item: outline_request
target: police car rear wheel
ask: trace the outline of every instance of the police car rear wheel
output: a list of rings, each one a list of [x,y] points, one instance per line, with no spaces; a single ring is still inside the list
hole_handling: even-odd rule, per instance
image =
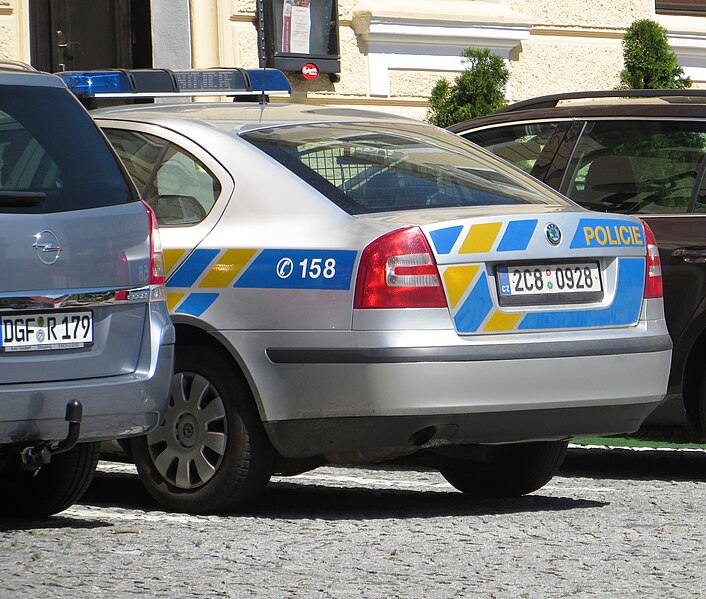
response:
[[[239,509],[260,495],[269,481],[273,468],[274,454],[258,416],[250,389],[239,373],[233,373],[233,365],[213,350],[193,345],[178,346],[170,403],[164,420],[153,432],[132,442],[133,453],[142,482],[153,497],[168,509],[193,513],[221,513]]]
[[[444,478],[454,487],[465,494],[477,497],[515,497],[530,493],[544,486],[556,473],[563,462],[568,443],[563,441],[511,444],[495,447],[493,457],[482,464],[461,459],[450,460],[439,469]]]

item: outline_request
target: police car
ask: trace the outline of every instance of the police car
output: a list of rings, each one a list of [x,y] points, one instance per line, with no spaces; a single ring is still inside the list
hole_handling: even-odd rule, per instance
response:
[[[177,331],[176,364],[170,408],[160,426],[130,446],[147,490],[167,508],[192,512],[234,511],[260,496],[272,474],[295,474],[323,464],[379,462],[413,454],[435,467],[458,489],[474,496],[510,496],[532,492],[546,483],[560,467],[568,440],[579,435],[633,432],[665,396],[672,347],[664,321],[659,257],[649,228],[636,217],[589,213],[520,171],[449,132],[406,118],[344,108],[255,101],[134,105],[96,109],[93,116],[116,149],[159,222],[167,271],[168,306]],[[138,98],[147,95],[230,95],[237,88],[255,98],[288,85],[277,71],[158,72],[159,86],[144,72],[68,73],[64,79],[92,103],[101,97]]]

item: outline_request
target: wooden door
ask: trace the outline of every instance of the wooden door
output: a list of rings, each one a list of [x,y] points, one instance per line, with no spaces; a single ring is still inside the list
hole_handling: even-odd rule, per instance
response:
[[[66,70],[79,70],[109,68],[147,68],[151,66],[151,36],[149,3],[144,0],[30,0],[30,7],[32,64],[38,69],[51,72]]]

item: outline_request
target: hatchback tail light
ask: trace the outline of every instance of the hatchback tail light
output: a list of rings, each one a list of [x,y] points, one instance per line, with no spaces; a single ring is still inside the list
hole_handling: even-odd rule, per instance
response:
[[[413,308],[437,308],[446,307],[446,301],[437,266],[426,238],[419,227],[408,227],[385,234],[368,245],[363,252],[357,276],[354,309]]]
[[[160,234],[158,225],[155,213],[148,204],[143,201],[146,210],[148,215],[150,227],[150,271],[149,275],[150,297],[150,301],[162,301],[166,300],[166,292],[165,285],[166,281],[164,260]]]
[[[644,298],[661,298],[663,295],[663,288],[661,264],[658,247],[653,233],[646,221],[642,221],[644,229],[646,248],[647,246],[646,267],[644,293]]]

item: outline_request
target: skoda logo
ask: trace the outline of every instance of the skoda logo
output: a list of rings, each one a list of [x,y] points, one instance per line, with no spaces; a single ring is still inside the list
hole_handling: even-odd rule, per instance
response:
[[[551,244],[555,246],[559,244],[562,236],[561,231],[556,224],[551,223],[546,226],[546,236],[548,240]]]
[[[34,247],[38,257],[41,262],[47,265],[52,265],[57,261],[62,250],[58,238],[55,233],[49,230],[44,230],[33,236],[35,237],[35,241],[32,247]]]

